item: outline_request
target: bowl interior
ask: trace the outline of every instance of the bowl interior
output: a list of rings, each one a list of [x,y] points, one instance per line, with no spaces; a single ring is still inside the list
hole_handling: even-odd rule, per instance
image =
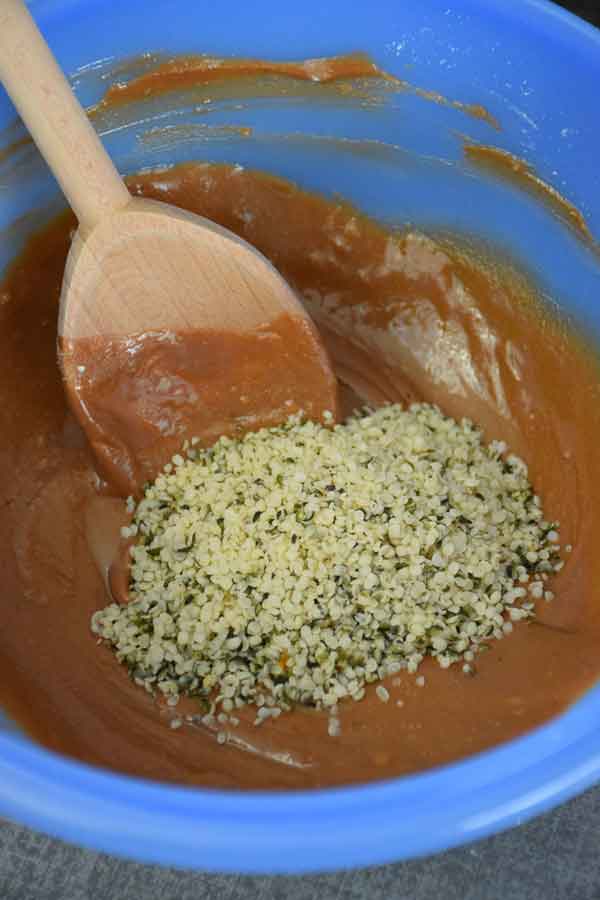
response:
[[[368,104],[352,98],[325,98],[310,87],[297,95],[210,98],[210,92],[164,97],[156,103],[142,103],[97,119],[107,147],[123,173],[188,160],[223,161],[270,171],[327,194],[341,194],[368,213],[388,223],[474,235],[506,251],[535,275],[543,289],[564,313],[600,342],[600,257],[536,197],[471,166],[463,153],[464,140],[497,147],[528,160],[537,174],[572,202],[584,215],[592,235],[600,236],[600,114],[596,87],[600,82],[600,33],[541,0],[511,4],[461,0],[450,7],[432,0],[413,5],[384,1],[349,5],[337,0],[290,5],[269,0],[204,7],[191,0],[134,0],[115,6],[106,0],[38,0],[30,5],[85,105],[96,103],[108,85],[136,68],[121,69],[121,61],[149,51],[290,59],[365,51],[386,71],[408,83],[404,90],[377,90]],[[374,862],[429,851],[517,822],[584,786],[600,773],[600,731],[592,723],[600,708],[600,692],[596,689],[558,721],[520,741],[457,766],[383,786],[271,798],[163,788],[100,773],[53,757],[7,731],[0,739],[0,768],[13,775],[0,790],[0,811],[79,842],[156,861],[232,870],[302,870]],[[4,156],[1,151],[24,134],[6,97],[0,93],[0,270],[11,260],[30,232],[63,204],[54,181],[31,146]],[[468,114],[460,105],[438,103],[414,91],[415,87],[463,104],[483,104],[500,127]],[[417,804],[419,811],[414,828],[403,827],[398,817]],[[287,834],[274,824],[282,813],[297,820]],[[232,131],[229,126],[251,129],[250,135]],[[371,836],[365,840],[365,816],[370,822]]]

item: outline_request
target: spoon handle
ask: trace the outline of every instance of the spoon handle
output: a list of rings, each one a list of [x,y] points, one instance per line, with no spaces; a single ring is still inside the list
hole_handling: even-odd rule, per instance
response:
[[[22,0],[0,0],[0,79],[43,156],[57,179],[84,231],[90,231],[104,216],[127,205],[131,198],[121,178],[53,55]]]

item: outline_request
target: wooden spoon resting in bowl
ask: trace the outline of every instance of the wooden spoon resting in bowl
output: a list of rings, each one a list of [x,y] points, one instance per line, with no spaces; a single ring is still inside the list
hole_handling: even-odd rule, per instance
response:
[[[154,477],[188,439],[198,438],[206,446],[222,435],[234,436],[259,427],[279,424],[300,410],[308,418],[330,421],[337,416],[337,384],[315,327],[289,286],[267,260],[249,244],[213,222],[163,203],[131,197],[22,1],[2,0],[0,11],[0,78],[80,221],[68,257],[60,301],[58,353],[69,401],[91,444],[103,476],[123,495],[139,493],[143,484]]]

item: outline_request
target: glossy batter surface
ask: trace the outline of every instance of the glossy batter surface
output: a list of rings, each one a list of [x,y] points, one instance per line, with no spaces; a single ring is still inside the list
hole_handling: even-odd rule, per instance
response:
[[[320,344],[312,322],[284,312],[245,333],[206,329],[190,332],[149,332],[121,337],[98,336],[70,341],[60,338],[61,363],[72,398],[72,407],[96,456],[98,470],[114,490],[124,497],[141,494],[144,484],[154,479],[187,439],[196,438],[208,447],[223,435],[234,437],[252,430],[280,424],[301,411],[310,419],[320,420],[326,410],[337,417],[337,385]]]
[[[600,378],[597,365],[577,339],[540,309],[525,278],[503,266],[417,234],[391,234],[346,205],[301,192],[288,182],[236,168],[189,165],[131,180],[134,192],[173,202],[220,222],[259,247],[302,295],[318,323],[343,384],[347,410],[355,406],[357,395],[372,401],[421,399],[436,402],[451,416],[468,415],[482,425],[488,439],[503,439],[526,460],[548,517],[561,520],[561,543],[574,545],[563,571],[552,582],[556,600],[541,605],[537,623],[521,625],[477,659],[475,677],[466,677],[459,666],[443,671],[435,664],[423,664],[424,688],[406,673],[386,681],[391,701],[383,704],[370,689],[365,700],[342,706],[340,738],[328,737],[326,714],[299,710],[254,728],[254,711],[243,712],[231,745],[219,746],[214,733],[197,726],[168,727],[174,714],[133,684],[108,649],[97,644],[89,628],[91,612],[106,604],[105,583],[90,551],[90,522],[97,522],[99,480],[82,433],[68,410],[56,364],[56,308],[72,220],[66,216],[35,237],[0,289],[0,561],[4,590],[0,610],[0,681],[3,702],[34,736],[50,747],[98,765],[163,780],[228,787],[293,788],[338,784],[392,776],[453,760],[506,740],[558,713],[600,676],[600,557],[596,547],[600,526],[600,483],[596,453],[600,442]],[[200,711],[192,700],[176,713]]]

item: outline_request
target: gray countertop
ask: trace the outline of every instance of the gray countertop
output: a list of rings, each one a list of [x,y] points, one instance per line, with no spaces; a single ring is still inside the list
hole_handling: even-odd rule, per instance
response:
[[[210,875],[141,865],[78,849],[6,822],[0,824],[0,900],[210,900],[550,900],[600,900],[600,788],[596,788],[560,808],[521,827],[486,840],[433,857],[365,870],[301,877],[262,877]]]

